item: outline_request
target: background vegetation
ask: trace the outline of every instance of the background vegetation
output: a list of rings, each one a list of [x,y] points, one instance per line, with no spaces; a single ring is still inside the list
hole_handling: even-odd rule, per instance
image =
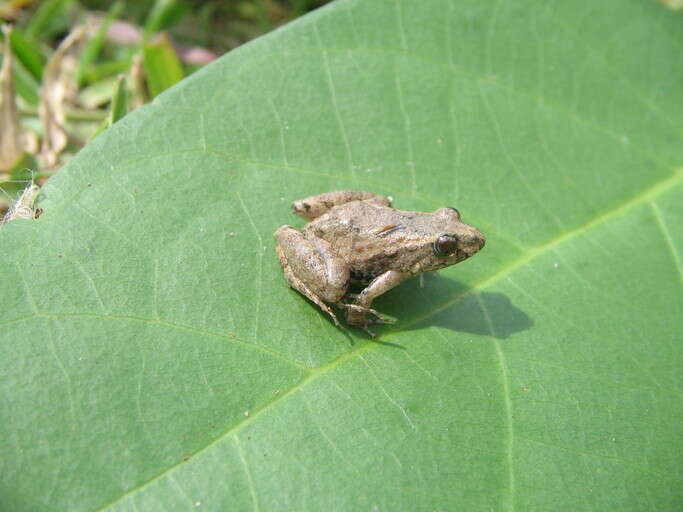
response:
[[[0,154],[0,216],[32,177],[40,184],[97,134],[131,110],[149,101],[160,92],[224,53],[325,3],[318,0],[240,0],[233,1],[147,0],[128,2],[57,0],[7,0],[0,3],[0,18],[13,29],[9,41],[14,60],[5,82],[13,82],[3,101],[3,141]],[[68,46],[56,51],[70,33],[75,35]],[[17,102],[16,113],[8,111],[10,102]]]

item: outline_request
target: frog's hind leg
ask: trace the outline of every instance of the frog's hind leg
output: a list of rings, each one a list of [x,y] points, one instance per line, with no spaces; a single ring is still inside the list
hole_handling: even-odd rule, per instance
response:
[[[380,316],[371,308],[372,303],[374,299],[388,291],[407,279],[410,275],[394,270],[390,270],[375,278],[361,293],[357,295],[354,301],[354,307],[347,308],[347,314],[346,319],[348,324],[365,328],[368,323],[392,323],[390,317]],[[374,315],[378,318],[373,322],[368,319],[367,312]]]
[[[312,239],[306,238],[303,234],[289,226],[283,226],[275,232],[275,237],[278,242],[276,249],[285,277],[290,285],[317,305],[330,316],[336,325],[340,325],[333,311],[326,303],[337,303],[346,292],[349,278],[349,268],[337,258],[326,241],[316,238]]]
[[[322,301],[300,280],[296,276],[289,267],[283,264],[283,270],[286,278],[291,287],[295,289],[305,296],[331,317],[336,326],[341,326],[334,312]],[[277,248],[278,254],[282,263],[281,249]]]
[[[390,206],[393,198],[368,192],[356,190],[341,190],[339,191],[333,191],[312,196],[293,202],[292,207],[293,213],[309,221],[314,219],[330,211],[333,207],[355,201],[367,201],[377,205]]]

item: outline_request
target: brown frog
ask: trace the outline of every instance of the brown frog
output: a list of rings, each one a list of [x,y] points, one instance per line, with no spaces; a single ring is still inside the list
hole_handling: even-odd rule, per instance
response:
[[[391,320],[371,308],[374,299],[411,277],[459,263],[478,252],[485,245],[485,237],[479,230],[462,222],[458,210],[450,207],[441,208],[432,213],[397,210],[391,207],[392,198],[362,191],[345,190],[325,193],[294,202],[292,206],[294,213],[310,221],[301,232],[287,225],[280,227],[274,234],[277,241],[276,250],[286,278],[290,285],[315,303],[340,325],[329,304],[346,310],[346,323],[360,328],[372,335],[367,326],[371,323],[387,323]],[[350,283],[364,287],[358,294],[348,293]]]

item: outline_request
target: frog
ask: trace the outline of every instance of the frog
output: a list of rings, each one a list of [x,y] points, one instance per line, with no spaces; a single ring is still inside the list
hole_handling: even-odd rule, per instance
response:
[[[392,207],[393,197],[359,190],[338,190],[315,195],[292,202],[292,212],[308,222],[300,231],[289,225],[283,225],[275,231],[276,250],[285,278],[289,285],[318,306],[339,327],[340,323],[332,307],[344,310],[347,325],[359,328],[374,337],[369,325],[397,321],[371,308],[375,299],[409,279],[465,261],[482,249],[486,241],[485,235],[476,228],[463,222],[459,210],[453,207],[442,207],[431,213],[396,209]]]

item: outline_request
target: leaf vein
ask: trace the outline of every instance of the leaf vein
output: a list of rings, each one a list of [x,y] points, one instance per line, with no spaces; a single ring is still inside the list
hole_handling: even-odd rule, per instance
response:
[[[515,481],[514,464],[514,433],[512,403],[509,385],[509,376],[507,363],[499,341],[498,341],[490,313],[486,305],[482,299],[481,293],[477,293],[476,297],[481,309],[488,329],[490,333],[497,361],[500,367],[504,412],[506,428],[505,463],[507,467],[507,496],[504,497],[504,503],[503,510],[514,510]]]
[[[679,278],[683,284],[683,263],[679,254],[675,247],[670,233],[665,223],[659,207],[655,201],[651,201],[650,206],[656,219],[658,226],[675,262],[679,274]]]
[[[134,321],[160,325],[173,328],[181,329],[209,336],[225,339],[232,343],[242,345],[269,355],[291,365],[307,372],[311,370],[311,368],[296,360],[288,358],[281,353],[259,343],[238,338],[232,334],[225,334],[167,321],[162,319],[150,318],[122,315],[90,313],[37,313],[13,319],[0,324],[0,327],[31,320],[35,318],[93,318],[109,320],[121,320]]]
[[[347,131],[340,112],[336,91],[334,83],[327,49],[323,46],[319,31],[317,24],[313,25],[317,41],[323,61],[331,102],[337,123],[338,123],[345,149],[349,168],[355,182],[357,178],[354,165],[351,146],[348,137]]]
[[[404,407],[399,404],[394,398],[390,396],[381,382],[373,369],[361,354],[358,357],[366,366],[369,370],[378,387],[386,397],[390,403],[394,405],[402,414],[405,418],[407,422],[413,430],[418,430],[410,417]]]
[[[258,512],[259,508],[257,496],[254,484],[251,473],[247,464],[239,438],[236,434],[233,438],[237,451],[245,473],[249,488],[253,506],[254,510]]]
[[[254,320],[254,331],[253,338],[258,340],[258,336],[260,317],[260,311],[263,286],[263,257],[264,249],[263,240],[251,214],[249,212],[244,201],[238,191],[236,194],[242,208],[246,215],[258,242],[259,246],[257,251],[259,260],[258,264],[259,272],[257,280],[257,293]]]
[[[348,459],[327,434],[317,420],[317,417],[311,406],[310,401],[304,392],[300,390],[303,397],[303,401],[311,417],[311,421],[321,434],[325,441],[329,444],[332,449],[343,462],[357,474],[361,475],[360,470]]]
[[[457,301],[474,292],[482,289],[506,277],[516,269],[548,252],[564,242],[582,234],[600,224],[656,197],[683,180],[683,169],[679,169],[670,176],[658,182],[651,187],[587,222],[575,228],[562,233],[543,244],[527,251],[520,257],[506,265],[496,272],[479,282],[474,284],[471,289],[461,295],[456,296],[433,309],[407,323],[403,329],[422,321],[442,311]]]

